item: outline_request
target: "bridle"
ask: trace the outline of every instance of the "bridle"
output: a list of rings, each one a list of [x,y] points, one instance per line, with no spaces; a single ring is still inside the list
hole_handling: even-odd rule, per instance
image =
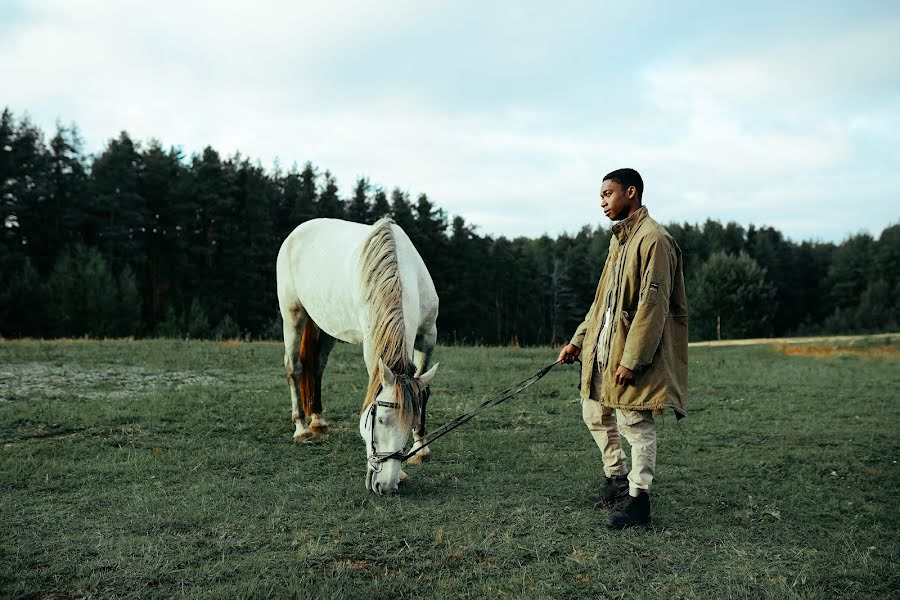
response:
[[[394,459],[402,462],[408,459],[411,455],[407,453],[407,444],[397,450],[392,452],[378,452],[375,437],[375,425],[377,421],[377,407],[400,409],[401,405],[395,402],[389,402],[376,400],[371,403],[366,420],[371,419],[370,438],[369,442],[371,451],[368,460],[370,466],[375,473],[380,472],[383,463],[388,460]],[[430,388],[426,386],[421,392],[423,405],[421,411],[420,420],[424,419],[424,405],[430,393]],[[403,379],[411,379],[403,375],[395,375],[405,395],[407,386],[404,382]]]
[[[393,459],[399,460],[406,455],[407,449],[406,444],[398,450],[391,452],[378,452],[375,437],[375,427],[377,416],[377,407],[392,408],[399,409],[401,405],[399,403],[374,400],[370,406],[369,413],[367,420],[371,417],[370,438],[370,454],[368,460],[373,472],[378,473],[381,469],[382,463],[388,460]]]

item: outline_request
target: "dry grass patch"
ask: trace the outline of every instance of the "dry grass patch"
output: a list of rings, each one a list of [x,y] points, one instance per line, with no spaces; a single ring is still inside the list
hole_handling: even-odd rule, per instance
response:
[[[837,346],[800,345],[782,344],[777,347],[777,352],[790,356],[825,357],[855,356],[869,358],[886,358],[891,359],[896,358],[900,352],[900,347],[888,344],[860,347]]]

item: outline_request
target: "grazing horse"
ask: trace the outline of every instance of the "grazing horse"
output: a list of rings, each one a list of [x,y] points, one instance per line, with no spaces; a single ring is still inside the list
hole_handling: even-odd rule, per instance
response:
[[[428,369],[437,335],[438,296],[427,268],[406,233],[389,218],[383,218],[370,226],[334,219],[315,219],[301,224],[284,240],[277,258],[277,286],[285,346],[284,365],[290,389],[295,441],[302,441],[328,432],[328,425],[322,414],[321,383],[327,360],[336,340],[362,345],[369,381],[360,419],[360,432],[366,442],[368,463],[366,487],[380,495],[395,493],[399,481],[405,477],[398,459],[387,455],[403,452],[412,429],[415,451],[423,443],[428,386],[438,366]],[[411,463],[427,460],[431,451],[426,447],[410,458]]]

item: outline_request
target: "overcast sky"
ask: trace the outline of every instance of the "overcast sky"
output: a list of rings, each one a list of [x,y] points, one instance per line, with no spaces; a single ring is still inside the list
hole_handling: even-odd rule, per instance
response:
[[[598,194],[603,174],[622,165],[637,168],[645,178],[645,204],[659,221],[703,222],[706,218],[776,226],[792,238],[837,241],[862,230],[876,235],[900,216],[900,1],[678,2],[389,0],[248,2],[61,0],[0,0],[0,102],[19,116],[26,113],[50,135],[57,120],[79,125],[88,152],[96,152],[123,129],[139,140],[155,138],[193,154],[209,144],[226,155],[238,150],[270,167],[277,158],[284,167],[309,160],[335,174],[345,196],[359,174],[389,189],[397,185],[415,195],[423,192],[452,215],[461,214],[482,233],[531,236],[558,233],[604,222]]]

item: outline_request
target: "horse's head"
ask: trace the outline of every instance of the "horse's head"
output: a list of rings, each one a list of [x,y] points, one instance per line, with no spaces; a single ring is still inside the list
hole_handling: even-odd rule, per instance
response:
[[[380,495],[390,495],[397,491],[401,470],[401,459],[405,453],[411,431],[421,416],[423,395],[433,378],[437,369],[437,364],[421,376],[411,376],[394,373],[379,360],[380,378],[380,388],[372,402],[364,408],[360,417],[360,433],[366,445],[367,465],[366,488]]]

